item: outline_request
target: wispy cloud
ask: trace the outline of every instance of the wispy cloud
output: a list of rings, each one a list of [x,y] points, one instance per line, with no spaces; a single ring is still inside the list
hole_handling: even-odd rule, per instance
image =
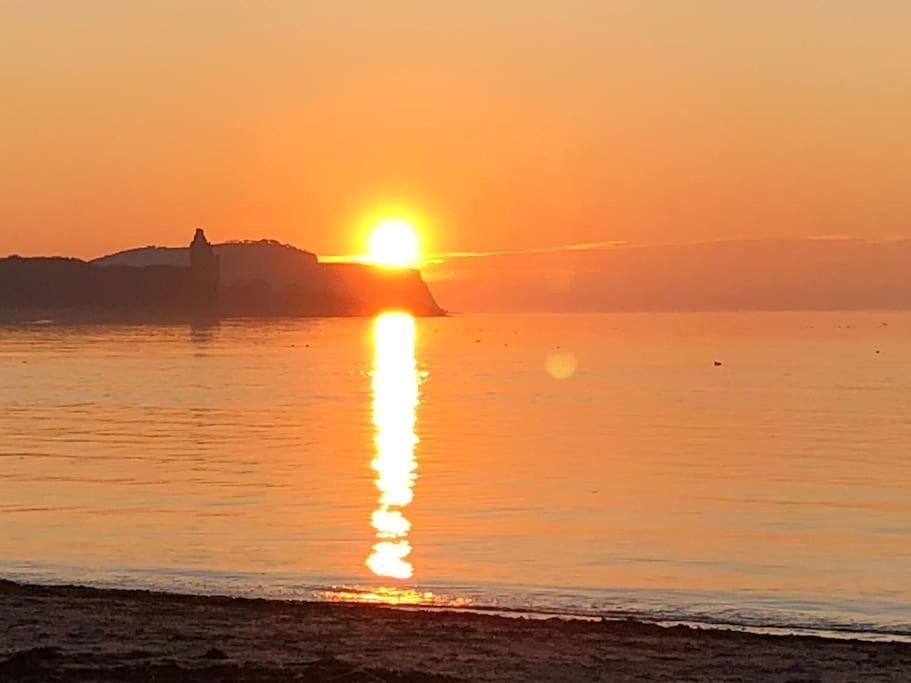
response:
[[[582,251],[593,251],[604,250],[629,245],[624,241],[615,240],[613,241],[605,241],[585,242],[536,248],[477,251],[463,251],[441,252],[426,255],[422,260],[423,264],[428,265],[440,264],[449,260],[478,258],[498,256],[515,256]],[[320,261],[329,263],[346,262],[361,263],[370,262],[366,255],[329,255],[320,257]]]
[[[646,244],[631,243],[623,240],[592,241],[525,249],[475,250],[440,252],[426,255],[422,260],[422,265],[439,265],[451,260],[506,256],[517,256],[574,252],[603,251],[622,247],[627,248],[660,248],[737,243],[764,242],[844,242],[855,241],[861,244],[872,244],[886,242],[900,242],[911,240],[911,236],[906,235],[870,240],[843,234],[822,235],[788,238],[762,237],[735,239],[718,239]],[[368,257],[361,255],[333,255],[319,257],[322,262],[368,262]]]
[[[426,260],[431,263],[437,263],[452,259],[476,258],[496,256],[528,255],[580,251],[594,251],[626,246],[626,241],[607,241],[585,242],[554,246],[524,249],[474,251],[462,251],[446,252],[429,255]]]

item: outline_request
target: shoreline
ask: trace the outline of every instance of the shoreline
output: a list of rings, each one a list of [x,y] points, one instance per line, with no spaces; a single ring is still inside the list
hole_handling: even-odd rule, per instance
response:
[[[729,680],[758,679],[775,681],[833,678],[894,681],[911,679],[911,643],[829,638],[809,635],[766,635],[726,629],[659,625],[630,620],[587,620],[558,617],[486,614],[481,611],[192,595],[135,590],[24,584],[0,579],[0,679],[7,681],[82,680],[218,680],[475,681],[547,681],[665,679]]]
[[[911,644],[911,634],[880,629],[861,630],[848,627],[816,627],[799,625],[772,624],[760,625],[707,619],[701,620],[690,618],[653,618],[644,613],[627,613],[595,614],[487,606],[482,605],[465,607],[416,604],[400,605],[383,605],[394,609],[421,611],[466,613],[493,616],[506,619],[529,619],[538,620],[557,619],[569,621],[606,622],[632,622],[664,628],[682,627],[707,631],[728,631],[762,636],[795,637],[815,637],[830,640]],[[354,601],[324,601],[328,604],[361,604]]]
[[[344,582],[319,586],[308,586],[301,590],[286,590],[287,586],[270,590],[263,587],[252,590],[244,586],[213,585],[209,583],[194,585],[182,584],[173,586],[122,575],[115,579],[94,579],[55,573],[45,576],[14,571],[0,574],[0,580],[28,586],[41,587],[73,586],[102,591],[150,592],[155,594],[268,600],[337,605],[371,605],[402,610],[466,613],[513,619],[555,619],[600,622],[630,621],[662,627],[684,626],[696,629],[731,631],[760,635],[795,636],[811,636],[829,639],[877,642],[911,643],[911,624],[873,623],[867,619],[857,622],[833,619],[813,620],[810,616],[785,618],[782,613],[728,618],[702,611],[693,612],[667,605],[652,611],[646,608],[579,608],[549,604],[525,605],[496,601],[486,602],[479,596],[467,597],[450,586],[434,585],[403,589],[366,588]],[[750,605],[728,595],[726,605],[749,609]],[[521,586],[522,590],[546,589],[542,586]],[[694,594],[691,599],[698,602],[703,596]],[[516,587],[506,586],[506,591]]]

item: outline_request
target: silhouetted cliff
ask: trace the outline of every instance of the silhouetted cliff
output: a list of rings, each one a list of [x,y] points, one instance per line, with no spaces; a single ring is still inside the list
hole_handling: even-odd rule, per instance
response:
[[[431,316],[443,314],[417,270],[403,269],[386,269],[360,264],[325,264],[319,263],[311,270],[294,274],[286,279],[279,279],[274,276],[269,280],[263,279],[236,280],[221,289],[221,306],[223,314],[231,316],[280,315],[358,316],[371,315],[384,310],[395,309],[406,310],[418,316]]]

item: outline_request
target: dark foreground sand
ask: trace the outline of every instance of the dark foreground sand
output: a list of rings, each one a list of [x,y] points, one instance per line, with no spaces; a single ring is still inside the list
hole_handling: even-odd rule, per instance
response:
[[[631,622],[592,622],[514,619],[483,615],[399,610],[372,606],[198,597],[69,587],[35,587],[0,581],[0,681],[397,681],[630,681],[634,680],[911,681],[911,645],[772,636],[652,626]]]

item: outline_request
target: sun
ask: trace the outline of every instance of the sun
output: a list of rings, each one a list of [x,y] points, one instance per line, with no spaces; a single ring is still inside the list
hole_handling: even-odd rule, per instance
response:
[[[380,221],[372,230],[369,237],[367,259],[370,263],[387,267],[412,267],[418,264],[420,254],[419,239],[417,229],[408,221],[397,217]]]

